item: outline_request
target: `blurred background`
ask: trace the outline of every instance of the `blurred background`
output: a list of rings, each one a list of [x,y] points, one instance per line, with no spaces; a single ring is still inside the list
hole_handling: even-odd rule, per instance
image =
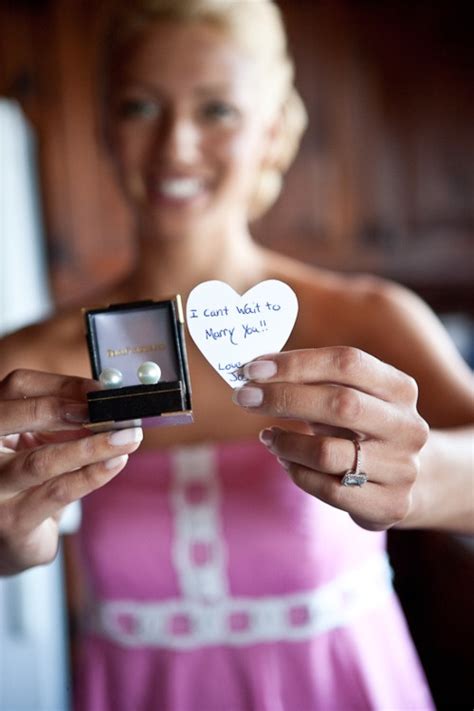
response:
[[[398,280],[420,294],[444,320],[468,362],[474,363],[473,315],[474,217],[474,50],[472,27],[460,3],[450,1],[280,0],[297,69],[297,82],[311,118],[298,159],[291,168],[282,197],[269,214],[255,224],[255,237],[265,245],[310,263],[346,271],[368,271]],[[99,284],[117,279],[133,262],[130,219],[113,182],[97,120],[95,78],[103,0],[0,0],[0,334],[46,315],[49,309],[70,303],[85,304]],[[472,542],[463,538],[426,532],[390,533],[390,547],[397,587],[439,708],[473,708],[472,662],[474,561]],[[30,583],[31,573],[0,583],[0,708],[10,711],[62,711],[67,708],[67,666],[63,631],[56,638],[46,630],[62,630],[55,611],[63,605],[62,569],[59,562],[54,583]],[[51,618],[43,612],[48,598],[52,607]]]

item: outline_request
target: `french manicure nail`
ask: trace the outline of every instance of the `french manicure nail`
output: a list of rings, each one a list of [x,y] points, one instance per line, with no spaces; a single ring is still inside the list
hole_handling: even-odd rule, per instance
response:
[[[143,431],[141,427],[136,427],[134,428],[120,429],[113,432],[109,435],[109,443],[114,446],[123,446],[135,443],[141,442],[143,438]]]
[[[63,406],[61,412],[61,416],[64,421],[70,423],[79,424],[83,424],[89,422],[89,412],[87,404],[77,403],[71,403]]]
[[[288,471],[289,468],[291,463],[287,460],[280,457],[277,457],[277,460],[282,467],[286,470]]]
[[[235,403],[244,407],[256,407],[262,404],[263,400],[263,389],[250,386],[245,386],[234,390],[233,395],[233,400]]]
[[[259,360],[261,361],[256,361],[246,364],[243,368],[243,373],[245,378],[250,380],[263,379],[269,378],[273,376],[277,373],[277,364],[273,361]]]
[[[128,455],[123,455],[116,457],[112,458],[105,461],[105,468],[111,470],[122,466],[122,467],[126,464],[128,459]]]
[[[274,437],[274,432],[270,429],[265,429],[260,432],[259,437],[260,440],[265,446],[269,447],[273,443]]]

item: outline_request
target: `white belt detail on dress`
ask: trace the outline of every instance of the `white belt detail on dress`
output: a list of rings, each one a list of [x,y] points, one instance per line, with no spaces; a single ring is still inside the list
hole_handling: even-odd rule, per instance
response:
[[[215,604],[191,599],[178,599],[155,602],[142,602],[118,600],[97,603],[91,613],[89,630],[126,647],[157,647],[173,649],[189,649],[213,645],[239,646],[272,641],[294,641],[307,639],[330,630],[348,625],[369,610],[383,604],[392,593],[391,570],[386,554],[380,553],[370,558],[356,569],[342,574],[315,590],[285,595],[258,597],[227,597]]]
[[[172,481],[170,495],[170,505],[173,516],[173,538],[171,554],[179,589],[183,597],[209,602],[216,602],[228,596],[229,586],[227,570],[228,556],[221,523],[221,494],[218,473],[217,455],[214,448],[207,445],[199,445],[174,450],[172,457]],[[206,558],[197,561],[192,555],[200,551]]]

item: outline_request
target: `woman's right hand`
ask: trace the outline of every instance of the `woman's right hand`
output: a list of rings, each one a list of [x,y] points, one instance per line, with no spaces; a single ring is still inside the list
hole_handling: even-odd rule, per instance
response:
[[[141,427],[93,434],[82,426],[89,420],[85,393],[98,388],[96,381],[29,370],[15,370],[0,382],[0,575],[14,574],[32,566],[50,562],[57,553],[59,521],[64,507],[105,484],[123,469],[130,453],[137,449],[143,437]]]

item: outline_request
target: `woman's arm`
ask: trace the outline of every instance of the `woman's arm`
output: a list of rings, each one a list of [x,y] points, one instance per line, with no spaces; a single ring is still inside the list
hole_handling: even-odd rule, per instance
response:
[[[413,495],[411,511],[398,525],[399,528],[433,528],[461,533],[474,533],[474,427],[460,427],[455,429],[432,430],[426,445],[421,452],[419,474],[413,488]]]
[[[392,283],[379,282],[373,313],[374,329],[389,336],[382,339],[377,349],[381,356],[415,378],[419,386],[418,410],[431,426],[429,438],[420,454],[419,473],[413,489],[412,511],[398,527],[434,528],[461,532],[474,532],[474,380],[472,372],[458,352],[442,324],[424,302],[409,290]]]

